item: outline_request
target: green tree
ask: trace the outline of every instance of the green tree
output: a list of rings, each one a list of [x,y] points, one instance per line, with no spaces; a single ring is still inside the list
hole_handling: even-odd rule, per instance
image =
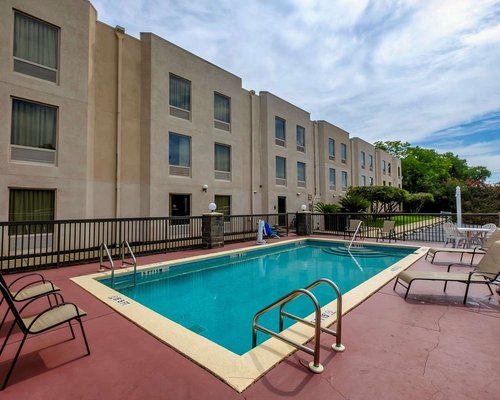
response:
[[[409,193],[403,189],[391,186],[364,186],[360,187],[351,187],[348,192],[350,194],[359,196],[364,198],[370,202],[371,211],[375,213],[385,212],[386,213],[392,213],[398,211],[402,203],[406,200]]]

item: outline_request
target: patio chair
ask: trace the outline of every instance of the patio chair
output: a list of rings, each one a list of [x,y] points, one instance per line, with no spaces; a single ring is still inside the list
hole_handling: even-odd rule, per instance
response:
[[[17,325],[23,334],[22,339],[7,373],[0,388],[0,390],[4,390],[28,335],[33,334],[39,334],[63,324],[68,323],[72,336],[72,340],[76,338],[70,321],[77,320],[80,325],[87,352],[86,356],[90,354],[90,351],[81,319],[86,313],[74,304],[65,302],[60,293],[52,292],[46,295],[49,296],[59,297],[61,302],[42,311],[35,315],[27,317],[22,317],[21,313],[30,305],[46,296],[40,296],[32,299],[25,304],[19,310],[15,307],[15,303],[8,289],[2,284],[0,284],[0,290],[5,299],[10,310],[14,315],[15,319],[0,349],[0,357],[3,352],[14,328]]]
[[[264,224],[264,235],[268,238],[280,238],[280,237],[274,229],[266,222]]]
[[[41,274],[35,273],[24,275],[16,279],[9,284],[8,285],[0,272],[0,282],[9,292],[13,301],[16,302],[24,302],[43,295],[54,292],[61,290],[50,281],[45,279]],[[2,327],[10,309],[7,309],[0,323],[0,328]],[[16,289],[12,288],[19,283],[22,285]],[[1,306],[5,298],[4,296],[0,301],[0,306]],[[51,307],[50,297],[48,297],[49,305]]]
[[[486,250],[496,241],[500,241],[500,230],[495,231],[481,247],[469,248],[448,248],[444,247],[440,248],[430,248],[427,253],[425,259],[427,260],[429,256],[432,256],[431,263],[433,263],[435,258],[437,254],[441,252],[450,253],[457,253],[461,254],[460,261],[462,262],[464,254],[468,254],[472,255],[470,264],[472,265],[474,258],[476,254],[485,254]]]
[[[446,291],[448,282],[458,282],[466,284],[466,288],[463,303],[466,304],[469,288],[471,284],[486,284],[493,295],[490,285],[493,281],[497,281],[500,275],[500,241],[496,241],[491,246],[472,272],[450,272],[450,268],[456,264],[449,264],[447,272],[421,271],[404,271],[399,274],[396,279],[393,290],[395,290],[398,283],[407,289],[404,299],[406,300],[412,283],[417,280],[438,281],[444,282],[444,291]]]
[[[449,222],[443,223],[444,239],[444,248],[449,243],[453,244],[454,249],[455,248],[459,247],[460,242],[463,242],[463,248],[467,243],[467,236],[463,234],[457,229],[457,225]]]
[[[363,222],[360,220],[356,219],[352,219],[349,221],[349,225],[344,232],[344,240],[349,234],[349,236],[353,236],[359,225],[359,231],[358,229],[359,237],[362,238],[363,236],[362,226]]]
[[[478,237],[481,243],[482,244],[483,244],[497,231],[497,227],[496,225],[492,223],[487,223],[489,224],[485,224],[481,227],[484,229],[489,229],[489,232],[486,233]]]
[[[395,221],[389,220],[385,220],[383,223],[383,227],[377,229],[377,237],[376,242],[380,239],[384,240],[386,238],[388,239],[390,244],[392,238],[395,242],[396,241],[395,228]]]

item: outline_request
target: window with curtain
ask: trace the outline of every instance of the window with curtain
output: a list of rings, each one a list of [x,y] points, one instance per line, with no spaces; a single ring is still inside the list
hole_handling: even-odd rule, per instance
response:
[[[305,150],[305,128],[301,126],[297,125],[296,130],[297,150],[304,152]]]
[[[333,160],[334,158],[335,160],[335,140],[331,138],[329,138],[328,144],[329,154],[329,158]]]
[[[174,166],[187,167],[191,167],[191,138],[188,136],[178,134],[170,132],[169,135],[169,164]]]
[[[342,143],[341,144],[341,161],[342,163],[346,163],[347,155],[347,148],[346,144]]]
[[[361,186],[366,186],[366,177],[367,176],[363,175],[361,177]]]
[[[369,180],[369,185],[372,186],[374,185],[374,181],[373,177],[370,177]]]
[[[279,117],[275,117],[275,137],[277,140],[285,142],[286,140],[286,121],[283,119]]]
[[[329,171],[329,185],[331,188],[336,186],[336,170],[332,168],[330,168]]]
[[[369,155],[369,167],[371,171],[373,168],[373,155]]]
[[[12,99],[11,145],[14,145],[39,148],[55,150],[56,146],[57,116],[57,107],[49,106],[18,99]]]
[[[391,163],[388,163],[387,167],[387,171],[390,176],[391,173]]]
[[[342,175],[341,173],[342,179],[342,189],[344,192],[347,188],[348,182],[348,173],[346,171],[342,171]]]
[[[214,155],[214,167],[215,171],[231,172],[231,147],[227,145],[216,143],[214,149],[215,154]]]
[[[384,160],[382,160],[382,170],[385,175],[386,172],[386,161]]]
[[[281,157],[277,156],[276,159],[276,178],[279,179],[286,179],[286,158]]]
[[[216,211],[223,214],[228,217],[231,213],[231,196],[223,195],[215,195],[214,202],[217,206]]]
[[[361,168],[365,168],[366,158],[365,152],[363,151],[361,151],[361,155],[360,160],[361,164]]]
[[[19,189],[9,189],[9,221],[53,221],[55,210],[55,191],[51,190]],[[46,225],[27,226],[11,226],[8,234],[49,233],[53,232],[53,224]]]
[[[58,70],[58,56],[59,28],[29,16],[16,11],[14,14],[14,42],[13,53],[14,57],[45,67],[55,70]]]
[[[220,94],[214,91],[214,118],[215,120],[224,122],[229,124],[231,122],[230,115],[230,98],[226,96]]]
[[[297,181],[305,183],[306,181],[306,164],[302,162],[297,162]]]
[[[191,82],[187,80],[172,74],[170,74],[169,85],[169,102],[170,106],[176,107],[183,110],[190,111],[191,109]]]

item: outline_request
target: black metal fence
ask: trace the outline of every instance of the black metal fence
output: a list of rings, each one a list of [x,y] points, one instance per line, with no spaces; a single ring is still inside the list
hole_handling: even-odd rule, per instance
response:
[[[118,257],[119,247],[122,241],[127,240],[136,256],[192,248],[202,247],[202,216],[186,217],[132,218],[108,219],[11,222],[0,222],[0,268],[2,272],[9,272],[97,261],[101,243],[107,244],[113,257]],[[363,236],[375,238],[384,220],[396,220],[396,236],[398,240],[428,241],[435,242],[444,241],[442,222],[456,221],[456,214],[407,214],[403,213],[391,214],[340,214],[312,214],[312,231],[316,234],[343,235],[351,219],[361,219],[364,223]],[[258,219],[262,219],[278,229],[278,234],[283,236],[295,232],[296,213],[276,214],[235,215],[224,217],[224,243],[257,239]],[[463,214],[462,219],[463,225],[476,227],[488,223],[499,224],[499,214]]]
[[[395,230],[396,240],[405,240],[429,242],[444,242],[445,239],[442,227],[443,222],[457,222],[457,215],[450,213],[417,214],[403,213],[380,214],[362,213],[357,214],[349,213],[339,213],[335,214],[312,214],[313,233],[322,234],[345,235],[348,229],[350,220],[354,219],[363,221],[362,230],[362,236],[369,238],[376,238],[385,220],[392,220],[396,222]],[[499,214],[493,213],[485,213],[481,214],[462,214],[462,226],[467,227],[479,227],[485,224],[490,223],[499,224]],[[348,237],[352,237],[352,232],[350,232]]]

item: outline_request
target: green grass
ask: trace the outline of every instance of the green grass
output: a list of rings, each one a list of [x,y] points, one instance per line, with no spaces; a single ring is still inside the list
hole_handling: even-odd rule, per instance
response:
[[[368,217],[365,221],[365,225],[371,227],[382,227],[384,220],[388,219],[396,221],[396,226],[423,221],[428,220],[434,218],[430,216],[408,215],[410,216],[396,216],[389,218],[379,218],[375,220]]]

